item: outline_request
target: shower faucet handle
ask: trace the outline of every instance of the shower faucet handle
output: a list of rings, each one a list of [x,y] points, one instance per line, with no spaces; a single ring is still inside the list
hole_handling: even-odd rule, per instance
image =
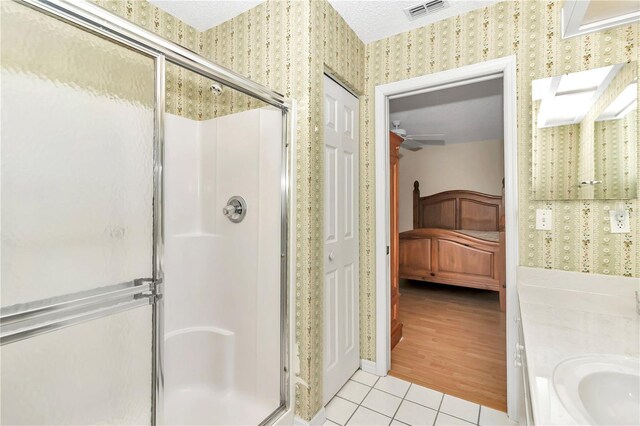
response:
[[[226,206],[222,210],[223,215],[227,217],[230,221],[234,223],[238,223],[242,221],[246,215],[247,207],[245,200],[239,196],[232,196],[228,201]]]
[[[225,216],[229,216],[235,214],[236,212],[236,206],[230,204],[224,207],[223,208],[223,213]]]

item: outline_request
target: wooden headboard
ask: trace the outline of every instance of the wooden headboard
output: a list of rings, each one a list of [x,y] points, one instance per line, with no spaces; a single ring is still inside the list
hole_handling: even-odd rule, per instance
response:
[[[415,181],[413,195],[413,229],[430,228],[459,229],[485,231],[504,231],[504,216],[503,195],[492,195],[471,191],[459,190],[447,191],[424,197],[420,197],[419,181]],[[503,194],[504,192],[504,180],[503,182]]]

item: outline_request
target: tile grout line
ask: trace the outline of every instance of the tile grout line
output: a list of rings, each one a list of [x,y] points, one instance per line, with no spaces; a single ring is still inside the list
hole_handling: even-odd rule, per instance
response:
[[[468,424],[473,426],[477,426],[477,425],[469,421],[459,417],[442,411],[438,411],[438,415],[439,414],[441,413],[450,417],[452,417],[458,420],[460,420]],[[435,423],[434,424],[435,426]]]
[[[374,389],[380,392],[394,397],[399,398],[398,396],[375,387],[375,386],[382,377],[378,377],[372,386],[371,385],[369,391],[358,405],[356,409],[360,407],[370,410],[385,417],[390,418],[393,422],[395,414],[391,417],[387,415],[369,407],[362,405],[362,403],[371,392]],[[401,403],[405,399],[401,398]],[[411,383],[409,387],[410,389]],[[351,419],[352,415],[349,419]],[[385,377],[387,376],[382,376]],[[407,391],[408,393],[408,388]],[[355,415],[355,410],[354,413]]]
[[[415,385],[420,386],[425,388],[443,394],[438,408],[437,409],[426,405],[419,402],[408,400],[407,401],[428,409],[433,410],[437,412],[441,412],[441,408],[445,396],[450,396],[454,398],[461,399],[466,402],[478,405],[479,409],[483,406],[482,405],[471,401],[465,400],[461,398],[423,386],[412,382],[408,382],[411,386]],[[463,421],[471,425],[478,426],[479,422],[479,414],[478,417],[478,423],[475,424],[467,420],[449,413],[442,411],[442,413],[446,415]],[[398,397],[398,396],[377,388],[375,389],[393,396]],[[404,401],[406,397],[406,393],[402,400]]]
[[[405,400],[420,406],[421,407],[426,408],[430,410],[438,412],[439,408],[435,409],[424,404],[413,401],[407,400],[406,397],[407,396],[410,389],[414,384],[415,383],[408,382],[406,383],[411,383],[409,387],[402,398],[401,397],[401,401],[400,405],[402,405],[402,402],[405,401]],[[391,396],[398,398],[400,398],[400,397],[394,394],[385,391],[378,388],[374,388],[372,385],[371,390],[375,389],[376,390]],[[382,415],[386,417],[390,417],[389,416],[374,409],[365,406],[361,406],[363,407],[370,410],[374,412]],[[400,422],[401,423],[405,424],[407,423],[397,420],[395,417],[396,414],[399,409],[399,406],[398,409],[394,415],[391,419],[392,420],[396,420]],[[442,394],[440,405],[442,404],[442,401],[445,395],[444,393],[438,391],[434,391]],[[415,384],[415,385],[423,387],[425,386],[423,386]],[[346,399],[339,396],[338,397],[342,399]],[[375,381],[377,382],[379,379]],[[427,388],[425,389],[429,389],[431,388]],[[370,392],[366,394],[368,395]],[[349,401],[352,402],[353,404],[353,401]],[[365,398],[366,400],[366,395]],[[459,419],[462,420],[464,419]]]
[[[399,403],[398,407],[391,418],[392,418],[392,421],[395,420],[395,416],[396,416],[400,408],[405,400],[406,396],[413,385],[413,383],[407,382],[410,383],[409,388],[408,386],[403,396],[401,399],[400,404]]]
[[[436,409],[415,401],[407,400],[407,401],[421,406],[422,407],[437,411],[437,409]],[[383,390],[376,388],[376,390],[395,397],[400,398],[399,396]],[[406,397],[406,393],[405,395],[402,399],[403,401]],[[411,382],[407,382],[413,385],[415,384]],[[416,384],[418,386],[420,386],[425,387],[424,386]],[[434,390],[436,392],[441,393],[443,392],[436,391]],[[433,389],[428,388],[424,387],[428,389],[433,390]]]
[[[356,408],[356,409],[350,417],[345,425],[349,423],[347,422],[353,417],[360,407],[363,407],[362,405],[362,404],[364,401],[374,388],[374,387],[380,379],[382,377],[378,377],[372,385],[370,386],[369,390],[362,399]],[[368,408],[366,407],[364,407],[364,408]]]
[[[354,380],[352,375],[352,377],[348,379],[351,380],[357,383],[364,385],[368,387],[373,387],[377,382],[380,378],[381,377],[376,378],[373,385],[370,385],[366,383],[361,382],[355,379]]]
[[[463,399],[452,395],[447,394],[443,394],[443,399],[441,403],[439,410],[438,408],[438,413],[442,413],[448,416],[453,417],[459,420],[461,420],[471,425],[478,426],[480,413],[480,410],[482,406],[481,404],[475,403],[471,401],[466,400],[462,400],[476,405],[478,405],[479,409],[478,419],[478,423],[475,424],[465,419],[449,413],[441,411],[441,407],[445,396],[449,395],[450,396],[454,398]]]
[[[383,416],[391,419],[391,421],[395,420],[405,425],[406,423],[396,419],[397,412],[404,401],[408,401],[415,404],[430,410],[436,411],[436,416],[434,420],[434,426],[440,413],[464,421],[470,425],[474,425],[472,422],[454,415],[441,411],[444,399],[448,394],[425,387],[425,388],[442,394],[441,400],[437,409],[428,406],[418,402],[412,401],[406,399],[410,389],[414,385],[423,387],[425,386],[420,385],[400,379],[410,384],[402,397],[375,387],[379,380],[387,376],[378,376],[371,386],[367,384],[354,379],[352,375],[347,382],[340,389],[338,393],[347,385],[348,381],[353,381],[356,383],[369,387],[368,391],[360,402],[361,403],[357,403],[337,394],[331,399],[338,398],[357,405],[354,411],[347,420],[344,426],[350,421],[357,410],[361,407]],[[400,404],[396,410],[392,417],[362,404],[367,397],[374,389],[385,394],[401,399]],[[482,405],[471,401],[463,400],[479,406],[478,419],[475,425],[479,426],[480,416]],[[455,398],[453,395],[449,395]],[[330,418],[329,420],[333,422]]]
[[[375,381],[369,388],[369,390],[365,395],[362,400],[358,403],[356,408],[353,413],[349,417],[345,423],[345,426],[348,424],[351,419],[362,405],[362,403],[371,392],[374,388],[375,384],[380,380],[379,376]],[[336,393],[336,397],[340,397],[339,396]],[[348,400],[344,398],[341,397],[340,398],[344,399],[348,401]],[[366,384],[361,383],[361,384],[366,385]],[[351,402],[353,403],[353,401],[349,401]],[[367,408],[369,407],[365,407],[363,408]],[[359,383],[361,382],[356,382]]]
[[[436,418],[435,416],[433,425],[435,426],[435,424],[440,413],[440,410],[442,406],[444,400],[445,394],[443,393],[441,400],[436,413]]]
[[[383,378],[381,377],[386,377],[388,376],[386,376],[379,377],[371,388],[370,392],[367,395],[368,396],[374,389],[378,391],[392,396],[397,397],[397,396],[385,391],[378,388],[375,388],[375,385]],[[362,406],[362,407],[370,410],[383,416],[391,419],[390,423],[394,420],[393,416],[389,416],[386,414],[380,412],[368,407],[364,406]],[[362,402],[366,399],[366,396],[365,397]]]
[[[338,398],[348,402],[354,403],[354,402],[342,397],[338,395],[347,384],[351,381],[353,376],[355,375],[358,370],[355,371],[349,378],[347,381],[330,400],[327,404],[327,406],[336,398]],[[335,422],[327,417],[327,419],[333,422],[342,426],[344,426],[347,424],[343,425],[339,424],[341,423]],[[352,412],[352,415],[347,419],[347,423],[348,422],[353,414]],[[357,411],[357,406],[356,409]]]
[[[358,407],[362,406],[364,408],[370,410],[387,418],[390,418],[391,422],[395,420],[403,424],[407,424],[400,421],[395,418],[395,416],[406,396],[413,383],[408,382],[409,386],[405,392],[403,397],[402,397],[399,405],[395,412],[391,417],[386,414],[382,413],[371,408],[363,405],[359,403]],[[362,401],[363,402],[372,390],[376,390],[382,393],[398,398],[400,398],[399,396],[375,387],[376,383],[383,377],[379,377],[374,384],[370,388],[370,390]],[[403,379],[398,379],[401,380]],[[356,410],[357,412],[357,407]]]
[[[354,402],[344,398],[336,395],[335,399],[336,398],[338,398],[351,403],[357,405],[356,410],[357,412],[357,408],[361,407],[374,412],[388,418],[390,417],[386,414],[382,413],[371,408],[363,405],[362,404],[358,404]],[[352,416],[348,418],[350,420]],[[374,388],[370,389],[373,390],[373,389]]]
[[[466,402],[471,403],[477,405],[480,409],[481,407],[492,408],[479,403],[475,402],[462,398],[462,397],[446,393],[418,383],[410,382],[406,380],[398,378],[398,379],[409,383],[412,385],[420,386],[429,390],[443,394],[444,396],[448,395],[448,396],[462,400]],[[472,422],[450,414],[445,412],[443,413],[464,421],[468,423],[473,424]],[[408,400],[409,401],[430,409],[436,410],[436,409],[420,403],[414,401]],[[506,414],[508,413],[498,409],[493,409],[502,413]],[[397,397],[398,396],[382,390],[381,391]],[[480,414],[478,416],[478,422],[474,425],[479,426],[479,422]],[[394,375],[390,377],[395,377]]]

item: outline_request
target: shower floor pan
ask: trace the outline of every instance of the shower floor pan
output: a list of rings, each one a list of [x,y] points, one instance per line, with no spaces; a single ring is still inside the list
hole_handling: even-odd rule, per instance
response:
[[[170,425],[245,425],[258,424],[268,416],[277,406],[277,401],[269,402],[236,388],[235,365],[235,336],[233,332],[215,327],[192,327],[168,333],[165,338],[165,369],[164,423]]]

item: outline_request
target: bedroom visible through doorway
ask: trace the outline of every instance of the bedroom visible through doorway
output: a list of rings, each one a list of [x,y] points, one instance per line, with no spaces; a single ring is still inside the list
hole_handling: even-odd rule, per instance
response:
[[[504,181],[505,175],[504,141],[503,79],[498,77],[390,99],[388,104],[389,134],[390,321],[391,375],[455,396],[503,411],[507,410],[506,324],[506,275],[505,258],[506,246]]]

